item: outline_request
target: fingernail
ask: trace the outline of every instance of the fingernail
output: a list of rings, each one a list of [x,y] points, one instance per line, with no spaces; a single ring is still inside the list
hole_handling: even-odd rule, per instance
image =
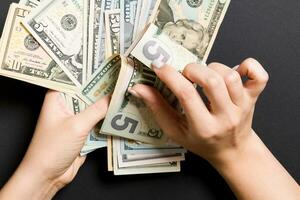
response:
[[[134,90],[130,88],[129,90],[128,88],[128,92],[133,96],[139,99],[143,98],[139,95],[141,94],[139,94]]]
[[[164,66],[165,65],[161,60],[157,59],[158,60],[154,60],[152,63],[152,67],[154,68],[158,68],[158,69]]]
[[[240,66],[241,65],[238,65],[232,68],[233,70],[237,70]]]

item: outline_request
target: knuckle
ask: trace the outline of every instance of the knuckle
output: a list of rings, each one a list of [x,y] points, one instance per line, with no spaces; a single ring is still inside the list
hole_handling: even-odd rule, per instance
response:
[[[213,62],[207,65],[209,66],[207,67],[212,68],[219,67],[223,67],[223,64],[217,62]]]
[[[244,60],[241,65],[251,66],[262,67],[261,65],[256,59],[252,58],[248,58]]]
[[[78,135],[83,134],[81,133],[85,131],[83,126],[75,120],[73,120],[72,122],[71,120],[70,126],[70,130],[72,133],[73,134]]]
[[[139,90],[144,92],[143,95],[142,99],[144,100],[146,104],[150,106],[151,105],[156,104],[160,99],[160,94],[157,90],[153,88],[148,86],[142,85],[143,86],[138,86],[142,88]]]
[[[188,75],[192,73],[194,69],[197,65],[198,64],[193,63],[186,65],[186,66],[183,71],[184,76],[185,75]]]
[[[196,92],[194,87],[191,85],[192,86],[182,87],[178,89],[178,94],[177,98],[178,98],[180,102],[185,103],[189,101],[195,96],[195,92]]]
[[[234,70],[233,70],[228,74],[226,75],[224,79],[226,83],[230,84],[232,83],[236,83],[241,80],[241,78],[238,72]]]
[[[215,75],[207,77],[206,81],[206,85],[205,86],[209,88],[215,88],[221,85],[222,81],[222,78],[218,75]]]
[[[196,125],[196,128],[201,131],[196,135],[200,138],[199,139],[206,141],[214,140],[214,138],[218,137],[221,132],[222,132],[219,125],[214,122],[210,121],[207,121],[206,126],[206,128],[203,128],[203,126],[199,124]]]
[[[206,133],[201,135],[201,140],[205,141],[207,143],[212,145],[216,143],[221,140],[222,136],[219,131],[215,130],[211,130],[213,131],[206,132]]]
[[[149,109],[155,114],[157,113],[157,110],[159,110],[160,102],[153,98],[154,99],[148,99],[146,103]]]
[[[195,76],[199,71],[203,65],[195,63],[193,63],[186,65],[186,66],[183,71],[182,74],[184,76],[188,78],[188,79],[194,77],[195,77]]]
[[[206,133],[201,135],[201,138],[205,141],[209,141],[214,139],[217,135],[216,131],[208,131],[210,132],[206,132]]]
[[[155,74],[161,79],[165,79],[163,78],[167,75],[165,75],[166,73],[161,72],[165,70],[165,68],[161,68],[160,70],[155,70]]]
[[[159,115],[160,112],[163,106],[165,106],[164,100],[165,101],[163,97],[159,97],[157,93],[157,96],[155,95],[148,96],[146,100],[145,98],[144,101],[147,106],[151,112],[155,115]]]
[[[174,68],[168,65],[164,65],[164,66],[159,69],[161,70],[159,70],[154,71],[162,76],[165,76],[171,73],[177,72]]]
[[[257,80],[256,80],[259,84],[264,85],[268,82],[269,78],[269,75],[262,65],[255,59],[253,58],[248,58],[244,60],[241,65],[242,65],[250,69],[253,68],[254,68],[253,72],[255,73],[256,77]]]
[[[236,131],[240,124],[240,118],[235,116],[228,116],[226,125],[225,126],[227,127],[225,127],[228,132],[232,132],[231,133]]]
[[[261,75],[259,77],[258,82],[264,85],[267,84],[267,83],[269,79],[269,74],[266,72],[265,72],[261,73]]]

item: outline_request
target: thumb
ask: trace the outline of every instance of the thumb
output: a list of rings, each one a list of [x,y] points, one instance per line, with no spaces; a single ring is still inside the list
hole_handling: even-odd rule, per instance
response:
[[[128,91],[130,93],[134,96],[143,100],[150,110],[151,110],[156,121],[160,127],[172,140],[176,142],[181,143],[182,139],[182,134],[181,130],[180,125],[182,122],[182,118],[180,114],[170,106],[157,90],[149,86],[139,84],[137,85],[136,85]]]
[[[73,123],[80,124],[80,129],[84,130],[89,131],[100,121],[104,118],[107,112],[110,100],[110,96],[106,96],[87,108],[87,109],[80,113],[75,116],[74,115],[74,119]]]

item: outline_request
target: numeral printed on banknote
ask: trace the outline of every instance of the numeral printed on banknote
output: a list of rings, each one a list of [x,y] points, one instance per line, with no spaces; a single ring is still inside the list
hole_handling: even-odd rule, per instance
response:
[[[2,38],[3,39],[2,43],[0,56],[1,68],[1,74],[7,76],[13,77],[25,81],[56,90],[75,93],[76,87],[64,72],[48,54],[44,50],[32,36],[20,23],[30,12],[29,7],[25,7],[17,4],[12,4],[8,16]]]
[[[41,0],[20,0],[19,4],[22,5],[28,6],[34,8],[36,8],[40,3],[41,2],[43,1]]]
[[[58,0],[53,0],[40,5],[34,12],[29,15],[23,23],[28,30],[65,72],[76,85],[80,87],[82,85],[83,77],[83,23],[83,0],[66,0],[62,1]]]
[[[156,28],[152,27],[150,31],[152,35],[145,35],[137,45],[132,55],[149,67],[154,60],[156,60],[164,64],[170,64],[179,70],[184,68],[186,63],[181,63],[181,66],[178,66],[178,57],[174,55],[174,50],[172,53],[173,43],[181,46],[192,54],[197,57],[198,62],[206,62],[207,58],[209,54],[221,24],[230,2],[230,0],[214,0],[190,1],[164,0],[166,1],[161,1],[159,8],[153,15],[156,16],[155,23]],[[165,39],[161,40],[158,38],[165,38],[166,35],[172,42],[171,43]],[[187,54],[179,56],[180,58],[188,55]],[[194,62],[194,60],[190,60],[190,62]],[[192,56],[187,57],[191,58]]]
[[[113,9],[115,10],[110,10],[105,12],[105,16],[106,34],[106,56],[109,57],[114,54],[119,54],[120,52],[120,9]]]
[[[99,67],[101,67],[102,62],[104,62],[105,58],[105,40],[106,36],[105,25],[105,13],[106,11],[115,9],[119,8],[119,0],[102,0],[101,10],[100,19],[99,30],[98,43],[97,48],[98,46],[97,53],[94,59],[95,59],[94,63],[92,66],[91,73],[92,75],[97,71]]]
[[[155,87],[165,94],[166,98],[168,98],[169,91],[162,84],[153,71],[136,60],[132,60],[128,58],[126,63],[122,61],[120,75],[111,102],[107,115],[102,126],[101,133],[109,135],[112,135],[135,140],[151,144],[163,144],[168,140],[160,128],[155,121],[151,111],[149,109],[142,101],[134,97],[127,92],[127,89],[139,83],[150,85]]]

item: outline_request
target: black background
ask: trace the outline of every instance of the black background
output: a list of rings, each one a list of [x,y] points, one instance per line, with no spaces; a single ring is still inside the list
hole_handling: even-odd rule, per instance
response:
[[[267,88],[258,102],[253,127],[268,147],[299,183],[300,179],[300,133],[299,129],[300,117],[299,111],[300,105],[300,94],[299,90],[300,82],[300,0],[294,0],[284,1],[280,0],[232,0],[231,4],[212,51],[208,62],[217,61],[232,66],[239,64],[242,60],[248,57],[257,58],[265,67],[270,75],[270,80]],[[119,198],[132,200],[137,199],[235,199],[235,197],[221,177],[207,162],[189,153],[186,160],[183,164],[181,173],[168,174],[116,177],[106,171],[106,151],[103,149],[88,156],[87,161],[74,181],[57,195],[55,199],[115,199]],[[0,187],[4,185],[18,165],[24,154],[32,136],[46,90],[42,88],[18,81],[0,77]],[[1,1],[0,16],[0,32],[3,28],[9,5],[13,1]]]

